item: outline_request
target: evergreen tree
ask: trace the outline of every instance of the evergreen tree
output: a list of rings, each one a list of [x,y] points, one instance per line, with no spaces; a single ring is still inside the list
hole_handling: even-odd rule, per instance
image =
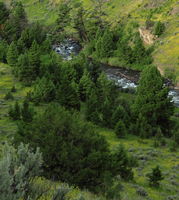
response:
[[[96,56],[97,58],[101,58],[105,57],[105,56],[102,50],[102,37],[101,38],[100,36],[96,42],[96,47],[95,45],[96,52]]]
[[[79,87],[79,93],[81,101],[86,101],[88,96],[89,96],[89,95],[91,88],[94,88],[95,87],[92,81],[91,81],[89,73],[86,71],[84,71],[84,73],[81,79],[80,78]]]
[[[13,5],[12,12],[13,16],[19,19],[20,20],[26,20],[26,15],[22,2],[17,2]]]
[[[29,66],[29,60],[28,55],[26,52],[25,54],[21,54],[18,58],[16,70],[15,70],[17,77],[18,75],[19,80],[24,82],[25,84],[29,85],[32,81],[34,77],[33,73],[34,73],[32,68],[33,67]]]
[[[111,164],[111,172],[115,174],[119,174],[122,179],[125,180],[132,180],[133,178],[133,174],[132,167],[136,166],[137,163],[132,161],[133,159],[133,157],[128,156],[128,155],[125,149],[122,145],[118,145],[113,151],[111,154],[111,159],[112,157]]]
[[[114,128],[118,121],[121,120],[123,121],[126,126],[128,125],[129,121],[129,117],[127,112],[124,108],[123,106],[118,106],[117,109],[115,109],[112,115],[111,121],[112,125],[112,128]]]
[[[86,119],[93,122],[98,124],[100,121],[100,119],[98,109],[98,101],[96,93],[95,88],[91,90],[86,102],[86,108],[85,113]]]
[[[22,31],[23,31],[27,24],[27,20],[23,5],[22,4],[21,2],[14,2],[12,6],[12,8],[10,14],[8,21],[7,19],[4,25],[3,32],[4,33],[3,36],[10,42],[17,40],[20,38]]]
[[[15,43],[16,42],[12,42],[9,47],[8,49],[7,56],[7,61],[10,66],[15,67],[17,63],[18,54],[17,47]]]
[[[37,80],[34,86],[32,93],[32,100],[37,103],[44,102],[49,102],[55,100],[56,91],[55,93],[55,87],[53,83],[50,79],[51,78],[49,78],[45,76],[41,77],[43,78]]]
[[[151,186],[159,187],[160,183],[158,183],[164,179],[164,177],[162,175],[161,171],[159,167],[160,166],[155,166],[157,167],[153,168],[152,173],[151,173],[147,175],[149,179],[149,182]]]
[[[74,6],[76,8],[74,9],[73,7],[73,12],[74,12],[72,17],[73,21],[73,27],[77,30],[79,37],[82,41],[86,41],[88,40],[87,33],[85,25],[85,17],[86,17],[85,15],[86,13],[83,7],[82,3],[77,2]],[[75,9],[75,13],[74,11]]]
[[[29,66],[31,69],[31,71],[32,75],[31,73],[32,80],[34,80],[38,77],[40,70],[40,48],[36,41],[35,40],[32,44],[32,46],[31,46],[29,51],[28,52],[28,56]]]
[[[71,81],[64,77],[63,81],[62,82],[59,86],[57,94],[57,98],[60,104],[65,107],[69,109],[75,109],[79,110],[80,108],[80,99],[78,91],[79,91],[78,86],[74,81]]]
[[[61,0],[58,10],[58,17],[56,21],[57,26],[56,27],[58,32],[63,32],[66,26],[69,25],[70,21],[71,21],[70,14],[70,10],[71,10],[70,6],[70,2],[68,0],[68,3],[64,0],[62,2]]]
[[[160,73],[155,66],[150,66],[145,69],[142,73],[138,88],[137,89],[137,95],[134,107],[135,116],[136,120],[141,118],[140,115],[143,118],[142,121],[145,121],[145,124],[148,124],[150,128],[151,135],[147,136],[155,135],[158,127],[160,128],[162,132],[165,136],[169,136],[170,134],[170,124],[171,126],[170,118],[173,112],[173,105],[170,100],[168,96],[168,88],[164,87],[164,83],[163,79],[160,74]],[[141,120],[139,120],[139,124],[140,122]]]
[[[9,112],[9,116],[14,120],[20,120],[21,118],[21,112],[20,107],[18,102],[16,101],[15,105],[12,107],[11,105]]]
[[[96,83],[97,80],[101,73],[100,66],[100,64],[91,60],[86,64],[87,66],[86,67],[88,72],[89,72],[90,77],[93,82]]]
[[[0,25],[5,24],[3,23],[7,20],[9,13],[9,12],[4,3],[2,2],[0,2]],[[0,28],[1,30],[1,26]]]
[[[6,63],[6,53],[7,55],[8,46],[6,42],[6,41],[1,40],[0,43],[0,62]]]
[[[83,188],[87,188],[91,190],[95,190],[103,182],[104,176],[106,171],[109,167],[110,160],[108,146],[106,142],[103,137],[98,134],[92,124],[86,122],[80,119],[80,116],[67,111],[63,108],[62,108],[57,104],[48,106],[45,111],[38,115],[34,121],[29,125],[22,126],[22,127],[18,132],[15,137],[15,143],[23,142],[28,143],[33,147],[39,147],[43,155],[44,161],[44,176],[51,179],[56,180],[67,182],[71,184],[75,184]]]
[[[130,45],[131,41],[131,36],[128,36],[126,32],[124,32],[123,28],[125,27],[121,26],[120,26],[118,31],[117,29],[118,36],[117,47],[117,51],[116,49],[115,54],[118,58],[119,60],[123,65],[123,63],[125,64],[129,64],[133,63],[133,53],[132,49]]]
[[[31,122],[32,122],[33,118],[33,111],[31,107],[30,109],[29,102],[26,100],[24,100],[23,105],[21,109],[21,113],[22,119],[23,121],[28,123]]]
[[[101,40],[102,44],[100,45],[102,45],[101,49],[102,53],[101,53],[103,57],[110,57],[112,54],[112,52],[114,48],[113,35],[108,29],[109,28],[107,28],[104,33],[103,37],[102,38],[102,42]]]
[[[123,121],[121,120],[119,121],[118,121],[115,127],[115,134],[118,136],[116,137],[123,138],[127,135],[127,133],[126,127]]]
[[[134,41],[133,54],[133,58],[134,62],[138,64],[142,63],[143,65],[143,62],[142,62],[146,56],[146,51],[144,46],[143,43],[142,39],[140,37],[139,33],[137,33]]]

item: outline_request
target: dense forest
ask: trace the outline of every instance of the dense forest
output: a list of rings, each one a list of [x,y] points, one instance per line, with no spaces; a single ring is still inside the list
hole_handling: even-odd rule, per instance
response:
[[[177,156],[179,145],[179,124],[178,111],[169,95],[170,86],[166,84],[166,77],[162,76],[154,64],[152,55],[155,50],[155,45],[145,45],[138,30],[139,24],[135,22],[128,24],[126,19],[120,21],[113,27],[106,19],[107,14],[105,10],[106,2],[102,0],[95,1],[91,0],[94,5],[93,12],[88,12],[81,1],[68,1],[62,0],[58,7],[58,17],[53,25],[47,26],[39,22],[29,22],[23,3],[19,1],[12,1],[9,6],[0,2],[0,62],[9,69],[16,84],[12,85],[10,89],[6,90],[3,100],[8,103],[6,114],[9,125],[14,124],[14,133],[6,141],[2,140],[0,167],[0,199],[5,200],[73,200],[104,199],[108,200],[129,199],[146,199],[177,200],[179,191],[177,188],[179,184],[178,169],[179,164],[176,156],[176,170],[174,174],[177,180],[172,184],[177,187],[171,189],[167,194],[150,198],[144,188],[145,186],[151,190],[157,190],[157,195],[164,192],[162,181],[167,180],[162,170],[167,163],[154,162],[146,174],[141,175],[147,183],[136,186],[136,169],[141,168],[141,160],[145,161],[145,157],[137,156],[134,150],[126,148],[122,141],[130,141],[133,137],[144,146],[149,140],[152,144],[151,160],[155,155],[155,149],[161,149]],[[108,64],[110,59],[115,66],[119,66],[139,72],[140,76],[135,89],[125,89],[118,86],[113,80],[109,79],[102,66]],[[70,38],[81,46],[78,55],[72,54],[70,60],[55,52],[53,46],[61,44]],[[165,31],[165,24],[159,21],[153,23],[149,17],[146,21],[146,26],[153,26],[153,34],[159,38]],[[135,185],[137,198],[125,197],[123,193],[130,191],[128,184]],[[28,88],[27,92],[19,98],[15,98],[19,88],[19,83],[24,88]],[[88,190],[91,196],[86,197],[82,191],[75,196],[75,188],[81,191]],[[111,137],[115,137],[120,142],[113,145],[109,142]],[[100,134],[101,130],[112,132],[114,136]],[[75,32],[73,39],[68,30]],[[58,188],[57,183],[63,183]],[[0,77],[6,74],[1,72]],[[173,193],[177,195],[170,196]]]

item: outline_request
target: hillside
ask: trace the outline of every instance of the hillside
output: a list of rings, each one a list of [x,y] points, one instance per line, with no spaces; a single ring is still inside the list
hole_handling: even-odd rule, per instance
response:
[[[177,89],[172,89],[170,80],[164,79],[161,74],[175,81],[175,85],[179,87],[179,3],[175,0],[99,0],[101,8],[101,13],[97,11],[96,0],[20,0],[13,0],[0,0],[0,20],[0,185],[0,200],[133,200],[179,200],[179,94]],[[72,2],[69,7],[66,3]]]
[[[179,45],[179,5],[177,0],[115,0],[109,0],[105,5],[105,9],[108,15],[107,19],[113,26],[122,19],[127,19],[127,23],[134,21],[139,23],[141,28],[144,28],[147,17],[150,15],[152,21],[160,21],[166,24],[166,29],[163,35],[159,38],[154,41],[155,43],[156,49],[153,55],[154,59],[154,63],[158,66],[162,74],[166,74],[168,77],[172,73],[176,78],[176,82],[179,82]],[[43,23],[48,26],[53,24],[57,18],[57,12],[58,4],[60,4],[60,0],[45,0],[41,1],[35,0],[23,0],[26,10],[28,16],[31,22],[38,21]],[[83,0],[86,9],[93,9],[93,3],[89,0]],[[5,0],[8,5],[9,1]]]
[[[106,129],[102,128],[98,128],[97,131],[98,133],[106,138],[109,145],[112,150],[116,147],[121,144],[127,149],[130,154],[133,154],[138,161],[138,165],[134,169],[134,173],[135,181],[127,182],[120,180],[123,188],[121,194],[122,200],[136,200],[141,199],[144,197],[149,198],[153,200],[164,200],[172,198],[178,198],[178,192],[179,176],[178,172],[179,162],[179,152],[171,152],[167,145],[166,146],[154,148],[155,142],[151,139],[139,139],[138,137],[130,135],[124,139],[118,139],[113,131]],[[12,105],[17,101],[21,103],[25,96],[31,88],[29,87],[25,87],[14,78],[11,72],[11,68],[7,65],[0,63],[0,129],[0,141],[1,139],[0,149],[2,148],[2,144],[6,141],[11,141],[14,134],[17,128],[16,123],[9,119],[7,114],[10,105]],[[165,178],[160,187],[161,188],[152,188],[148,186],[148,182],[146,176],[156,164],[156,163],[160,163],[161,168]],[[70,192],[68,195],[68,200],[75,200],[81,194],[87,200],[106,200],[103,196],[96,196],[89,192],[80,190],[72,186]],[[48,195],[40,198],[40,200],[51,200],[51,196],[52,192],[55,188],[61,187],[61,183],[57,182],[58,183],[51,182],[44,179],[39,178],[36,185],[43,184],[43,188],[49,187],[52,188],[48,191]],[[8,100],[3,99],[9,90],[10,91],[13,86],[15,86],[17,91],[13,93],[14,99]],[[36,111],[43,110],[45,106],[41,105],[41,106],[36,107]]]

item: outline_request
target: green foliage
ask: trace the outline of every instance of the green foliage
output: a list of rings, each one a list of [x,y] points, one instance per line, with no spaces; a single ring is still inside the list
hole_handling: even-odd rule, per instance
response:
[[[13,41],[18,40],[20,36],[22,31],[27,24],[27,21],[25,13],[24,8],[21,2],[16,2],[15,4],[14,2],[11,8],[9,17],[6,20],[3,25],[2,35],[4,39],[6,39],[9,43]]]
[[[81,101],[86,101],[88,96],[89,96],[89,95],[91,88],[95,87],[94,86],[94,85],[91,79],[90,80],[90,76],[88,72],[86,70],[80,80],[79,85],[79,93]]]
[[[11,89],[11,92],[15,93],[17,90],[15,86],[14,85]]]
[[[73,24],[73,28],[75,28],[77,30],[80,40],[85,41],[89,40],[88,39],[87,32],[85,25],[86,12],[83,7],[82,3],[77,2],[73,7],[74,7],[73,10],[73,16],[71,17],[72,19]]]
[[[0,40],[0,62],[2,62],[6,63],[7,61],[6,60],[6,56],[8,48],[7,42],[2,40],[1,42]]]
[[[20,120],[21,118],[21,112],[20,107],[18,101],[17,103],[17,100],[13,108],[12,105],[9,110],[9,117],[13,120]]]
[[[18,77],[20,81],[22,81],[27,84],[30,84],[32,80],[32,77],[31,77],[33,73],[32,71],[31,73],[31,68],[29,67],[28,54],[24,53],[26,54],[21,54],[18,58],[17,64],[15,72]]]
[[[163,86],[164,82],[163,79],[160,74],[156,67],[152,66],[147,68],[142,72],[142,73],[138,88],[137,89],[137,95],[136,100],[134,105],[134,109],[135,119],[138,120],[138,127],[143,127],[146,129],[147,126],[148,131],[144,129],[145,133],[145,136],[149,136],[156,135],[157,129],[160,128],[163,134],[167,136],[171,135],[170,134],[170,129],[171,125],[170,121],[170,117],[173,113],[173,105],[170,101],[170,99],[168,96],[168,88],[167,88]],[[140,128],[138,128],[138,133],[141,134],[141,132]],[[141,123],[142,125],[139,124]]]
[[[36,103],[45,102],[49,102],[55,99],[55,87],[52,81],[48,78],[44,76],[42,78],[37,80],[35,84],[31,95],[32,101],[34,101]]]
[[[113,40],[113,36],[111,32],[106,28],[106,29],[103,35],[100,37],[95,40],[97,40],[96,45],[96,54],[97,58],[111,57],[110,56],[112,55],[112,51],[113,51],[115,44],[114,46]]]
[[[120,122],[119,120],[115,127],[115,132],[117,136],[117,137],[122,138],[123,138],[127,135],[127,131],[124,123],[122,123],[124,122],[120,120]]]
[[[160,21],[158,21],[155,25],[154,30],[154,34],[158,36],[159,37],[164,33],[165,29],[165,24]]]
[[[109,153],[108,146],[106,142],[103,137],[99,136],[92,125],[88,123],[81,120],[78,115],[74,114],[74,115],[62,108],[57,105],[49,105],[43,113],[38,115],[31,125],[21,125],[18,132],[15,137],[15,143],[23,142],[28,143],[33,147],[39,146],[43,154],[44,160],[44,175],[50,178],[67,182],[78,185],[78,186],[93,189],[102,182],[104,174],[108,166],[109,162]]]
[[[146,176],[150,179],[149,180],[150,185],[155,187],[159,187],[160,183],[160,180],[161,182],[164,178],[162,175],[161,171],[159,167],[160,166],[156,166],[156,167],[152,169],[152,173],[151,173]]]
[[[32,109],[29,105],[29,102],[26,100],[24,100],[21,110],[21,112],[22,120],[27,123],[32,122],[34,113]]]
[[[59,34],[59,33],[62,34],[67,26],[69,25],[71,20],[70,16],[70,12],[71,8],[70,9],[70,4],[65,2],[65,0],[61,1],[61,2],[58,9],[58,17],[56,21],[56,28],[55,28],[57,33],[56,35],[57,35],[57,41],[59,36],[57,34]]]
[[[4,23],[7,19],[8,18],[9,12],[8,10],[3,2],[0,2],[0,25],[3,24],[4,24]]]
[[[33,182],[37,175],[39,175],[41,171],[42,160],[42,156],[40,152],[39,153],[39,148],[33,152],[30,149],[28,145],[24,145],[22,144],[16,149],[6,144],[4,148],[3,149],[3,157],[0,161],[0,191],[1,191],[0,195],[0,199],[6,200],[15,199],[13,200],[24,199],[30,199],[37,200],[42,191],[38,191],[37,188],[33,188]]]
[[[13,100],[14,98],[11,92],[7,92],[4,98],[6,100]]]
[[[123,106],[118,106],[114,111],[112,115],[112,117],[111,121],[113,129],[115,127],[119,120],[122,120],[125,124],[126,127],[129,122],[130,124],[129,119],[129,117],[127,112]]]
[[[69,187],[65,186],[66,187],[63,186],[59,188],[58,188],[52,198],[52,200],[66,200],[67,199],[66,196],[70,191],[71,189]]]
[[[16,66],[18,56],[18,52],[17,47],[15,43],[16,42],[12,42],[9,47],[8,49],[7,56],[7,61],[9,65],[13,67]]]
[[[118,145],[114,150],[111,156],[112,156],[112,172],[115,174],[119,174],[122,179],[127,180],[132,180],[133,178],[133,174],[132,167],[133,167],[137,164],[132,162],[133,161],[132,157],[129,156],[126,151],[122,145]]]
[[[31,67],[31,76],[34,80],[39,74],[40,62],[40,48],[36,41],[35,40],[32,44],[32,45],[29,50],[28,55],[29,67]]]

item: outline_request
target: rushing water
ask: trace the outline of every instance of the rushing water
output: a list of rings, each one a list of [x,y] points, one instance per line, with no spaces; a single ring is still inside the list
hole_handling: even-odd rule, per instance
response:
[[[78,55],[79,51],[80,53],[81,47],[81,46],[75,41],[71,39],[68,39],[64,40],[64,42],[58,45],[54,45],[53,48],[55,51],[63,57],[63,59],[67,60],[71,60],[73,56],[74,55]]]
[[[107,74],[107,76],[109,79],[114,81],[116,85],[124,89],[135,89],[137,86],[137,82],[139,78],[140,75],[139,72],[134,71],[130,69],[128,69],[116,67],[102,66],[102,70]],[[71,60],[73,56],[74,55],[78,55],[81,49],[81,46],[75,41],[71,39],[68,39],[59,45],[54,45],[53,48],[55,51],[63,57],[63,59],[67,60]],[[169,91],[169,95],[176,106],[179,107],[179,90],[172,89]]]

